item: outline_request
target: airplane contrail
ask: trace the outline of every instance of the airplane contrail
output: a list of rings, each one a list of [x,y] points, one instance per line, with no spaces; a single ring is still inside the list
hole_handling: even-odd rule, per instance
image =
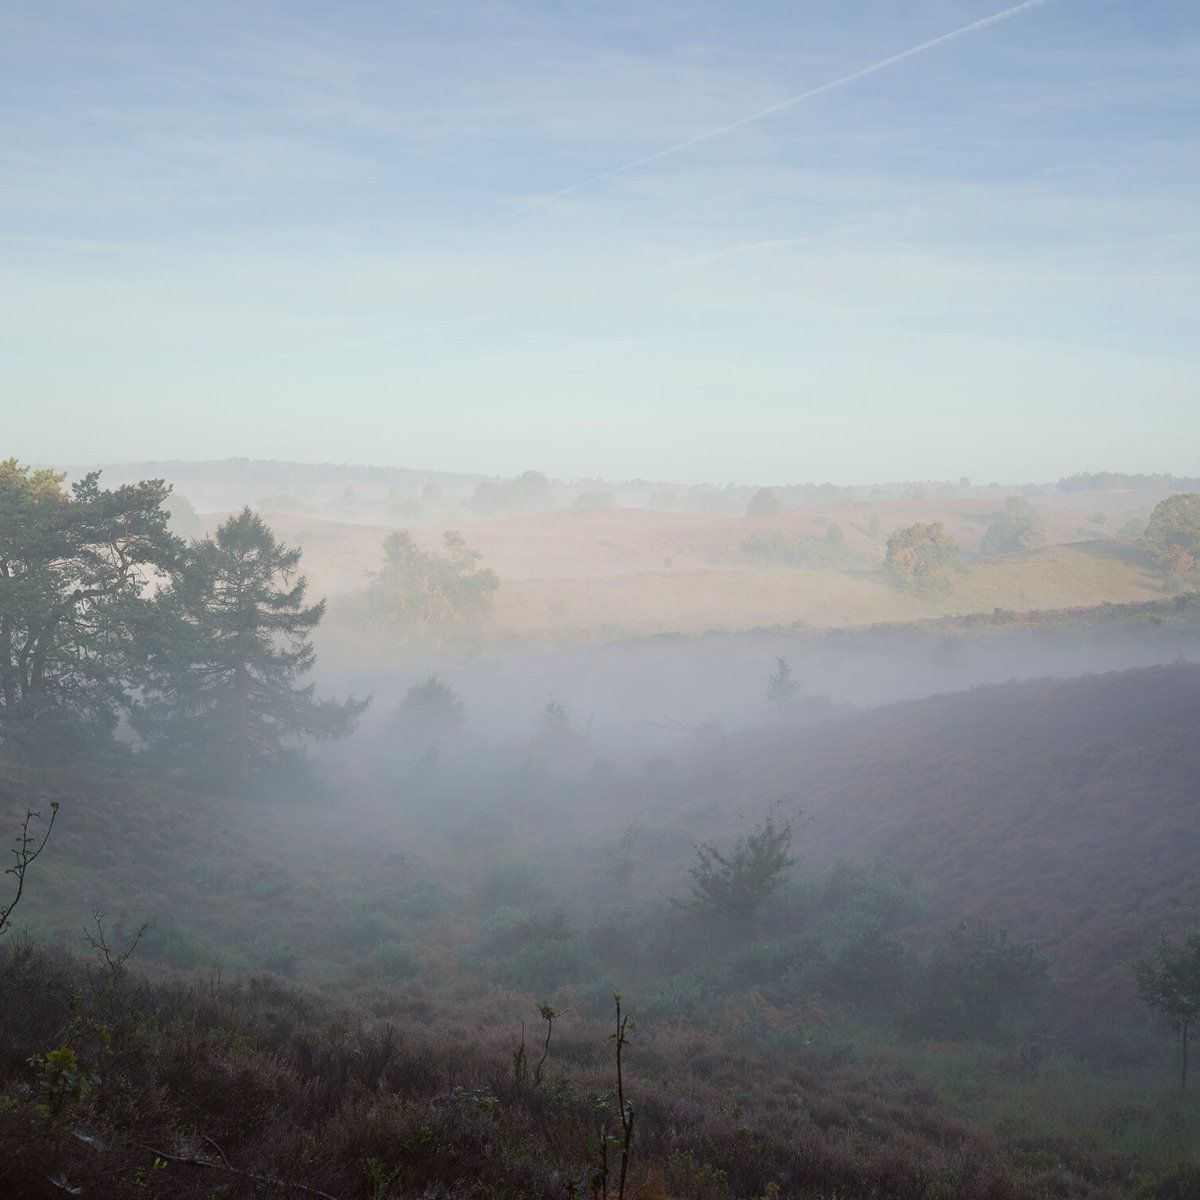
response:
[[[720,136],[876,73],[911,58],[975,32],[1015,17],[1026,11],[1049,4],[1053,0],[1025,0],[1023,2],[900,52],[839,78],[790,97],[736,120],[695,135],[678,143],[625,163],[527,203],[475,228],[484,228],[505,222],[585,188],[676,153],[700,143]]]

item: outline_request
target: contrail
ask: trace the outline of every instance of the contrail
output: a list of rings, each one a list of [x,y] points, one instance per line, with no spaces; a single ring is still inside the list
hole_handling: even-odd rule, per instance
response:
[[[790,97],[734,121],[700,133],[673,145],[615,167],[521,206],[476,228],[484,228],[505,222],[585,188],[631,170],[659,160],[700,143],[723,135],[854,82],[967,35],[1015,17],[1026,11],[1048,4],[1052,0],[1024,0],[1024,2],[907,49],[847,75]]]

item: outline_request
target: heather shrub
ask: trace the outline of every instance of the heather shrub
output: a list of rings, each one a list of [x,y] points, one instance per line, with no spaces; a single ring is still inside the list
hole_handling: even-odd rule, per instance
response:
[[[386,940],[376,943],[370,954],[370,963],[371,971],[377,978],[391,982],[401,982],[412,978],[419,972],[420,964],[416,955],[411,948],[395,940]]]

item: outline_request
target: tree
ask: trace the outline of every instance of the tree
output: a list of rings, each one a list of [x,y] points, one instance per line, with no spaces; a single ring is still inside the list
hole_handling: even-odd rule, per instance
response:
[[[1042,530],[1042,521],[1025,497],[1008,496],[1003,509],[994,515],[982,540],[979,550],[986,555],[999,555],[1034,550],[1044,545],[1045,539]]]
[[[505,480],[485,480],[475,487],[470,503],[474,510],[485,515],[494,515],[541,511],[545,511],[554,507],[554,490],[549,480],[542,472],[530,470],[513,479]]]
[[[1200,493],[1180,493],[1161,501],[1151,514],[1145,535],[1146,550],[1151,559],[1165,571],[1184,576],[1194,574],[1200,566]]]
[[[1200,930],[1186,936],[1180,947],[1162,940],[1153,957],[1137,961],[1134,970],[1135,982],[1141,999],[1148,1005],[1163,1014],[1180,1035],[1181,1071],[1181,1091],[1186,1092],[1188,1077],[1189,1038],[1192,1025],[1200,1015]]]
[[[158,574],[173,568],[183,544],[169,532],[165,503],[171,489],[162,480],[149,480],[106,491],[99,486],[99,472],[92,472],[66,490],[62,473],[26,467],[11,459],[0,463],[0,737],[63,747],[66,732],[109,739],[127,699],[132,677],[132,645],[148,605],[146,595]]]
[[[463,725],[463,701],[438,674],[430,673],[425,680],[410,687],[396,710],[395,716],[403,734],[411,740],[435,741],[457,733]]]
[[[774,490],[767,487],[761,487],[755,492],[747,504],[746,511],[746,516],[750,517],[767,516],[774,516],[780,513],[782,506]]]
[[[448,530],[443,536],[444,554],[419,550],[410,532],[398,530],[384,538],[384,566],[372,579],[365,596],[367,611],[371,617],[393,626],[405,636],[417,640],[432,640],[470,619],[484,617],[490,610],[492,595],[501,582],[494,571],[476,566],[482,554],[467,547],[461,533]]]
[[[945,575],[960,562],[960,546],[946,531],[940,521],[929,524],[914,524],[896,531],[888,538],[885,565],[888,572],[902,585],[925,591],[945,590],[949,585]]]
[[[767,700],[774,705],[781,716],[793,702],[800,689],[800,684],[793,676],[790,666],[785,658],[778,656],[776,669],[769,678],[767,692]]]
[[[790,853],[792,826],[770,815],[746,836],[738,839],[725,851],[709,842],[697,846],[697,861],[689,870],[692,879],[691,906],[701,912],[743,922],[753,919],[782,884],[794,861]]]
[[[317,700],[314,685],[302,682],[315,663],[311,635],[324,615],[325,603],[305,604],[307,580],[296,572],[302,552],[279,543],[260,516],[247,507],[221,524],[213,538],[192,544],[176,580],[158,599],[158,638],[147,658],[152,681],[134,722],[152,748],[176,770],[231,777],[244,786],[254,769],[281,761],[292,738],[338,738],[349,733],[368,702]]]

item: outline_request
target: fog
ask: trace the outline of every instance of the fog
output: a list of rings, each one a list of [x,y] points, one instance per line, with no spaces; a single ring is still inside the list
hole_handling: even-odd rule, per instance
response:
[[[1200,720],[1200,409],[1197,405],[1195,67],[1200,7],[1177,0],[987,0],[369,4],[12,0],[0,14],[3,108],[0,465],[0,1200],[1200,1200]]]

